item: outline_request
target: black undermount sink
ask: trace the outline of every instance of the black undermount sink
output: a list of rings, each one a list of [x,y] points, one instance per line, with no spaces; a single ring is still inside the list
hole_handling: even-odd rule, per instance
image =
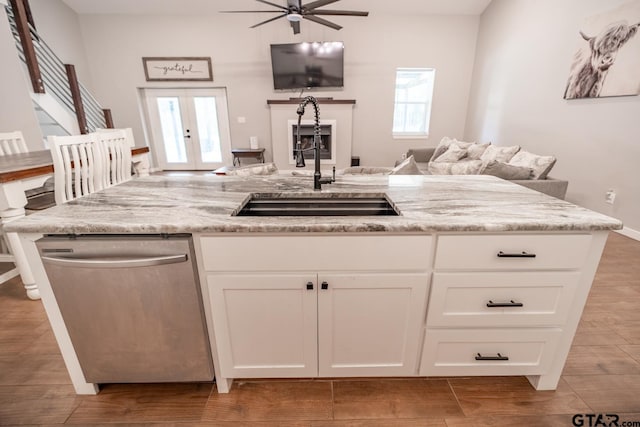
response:
[[[235,216],[398,216],[399,212],[384,194],[360,193],[356,194],[335,193],[317,194],[290,194],[282,193],[278,194],[260,193],[253,193],[235,214]]]

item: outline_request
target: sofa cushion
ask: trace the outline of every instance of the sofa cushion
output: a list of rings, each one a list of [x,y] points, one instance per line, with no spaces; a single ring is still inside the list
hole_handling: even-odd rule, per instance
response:
[[[429,173],[433,175],[463,175],[478,174],[483,164],[481,160],[462,160],[464,161],[452,162],[429,162],[428,167]]]
[[[530,167],[533,171],[533,179],[545,179],[550,171],[553,167],[556,161],[556,158],[552,156],[540,156],[523,150],[521,150],[511,158],[508,163],[515,166]]]
[[[472,160],[476,160],[480,159],[483,153],[484,153],[491,143],[484,143],[482,144],[478,143],[474,143],[467,148],[467,154],[466,159]]]
[[[474,143],[472,142],[459,141],[453,138],[443,137],[436,148],[430,160],[428,161],[434,161],[440,156],[448,150],[449,146],[453,143],[455,143],[462,148],[466,149]]]
[[[489,145],[485,150],[481,156],[480,159],[486,162],[494,160],[506,163],[520,150],[520,146],[514,146],[502,147],[493,145]]]
[[[392,175],[423,175],[419,168],[413,156],[410,156],[393,168],[390,173]]]
[[[523,180],[530,179],[533,173],[532,169],[528,167],[516,166],[506,163],[494,160],[485,162],[480,169],[479,174],[486,175],[491,175],[508,180]]]
[[[451,143],[446,151],[435,159],[434,162],[456,162],[461,159],[467,155],[467,149],[463,148],[457,143],[453,142],[455,143]]]

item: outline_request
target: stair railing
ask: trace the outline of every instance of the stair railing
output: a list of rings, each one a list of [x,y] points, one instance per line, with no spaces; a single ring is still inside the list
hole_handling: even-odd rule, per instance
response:
[[[110,110],[102,108],[98,102],[82,84],[77,81],[74,65],[64,64],[38,34],[35,28],[27,22],[26,16],[19,16],[26,13],[20,0],[12,0],[6,7],[7,14],[18,52],[21,59],[27,66],[35,93],[50,93],[77,118],[80,131],[83,134],[91,132],[98,128],[114,128]]]

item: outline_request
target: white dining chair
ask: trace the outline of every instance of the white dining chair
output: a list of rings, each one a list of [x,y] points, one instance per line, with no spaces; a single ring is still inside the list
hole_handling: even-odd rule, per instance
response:
[[[21,131],[15,131],[11,132],[0,133],[0,155],[5,155],[23,153],[29,152],[22,133]]]
[[[15,131],[0,133],[0,156],[29,152],[27,146],[21,131]],[[1,284],[15,277],[19,274],[19,270],[15,265],[15,260],[4,237],[4,231],[1,231],[0,248],[0,263],[13,263],[14,267],[0,274],[0,284]]]
[[[107,187],[125,182],[132,178],[131,170],[132,166],[131,150],[134,145],[133,133],[130,127],[123,129],[99,129],[96,131],[101,147],[105,155],[104,159],[107,163],[110,173],[107,180],[103,183],[105,188]]]
[[[105,184],[109,171],[105,162],[105,155],[99,142],[97,132],[83,135],[63,136],[48,136],[48,142],[52,156],[54,168],[55,196],[56,204],[60,205],[76,198],[90,194],[105,188]]]

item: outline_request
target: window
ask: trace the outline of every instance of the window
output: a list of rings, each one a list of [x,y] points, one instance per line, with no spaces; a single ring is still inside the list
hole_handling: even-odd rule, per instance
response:
[[[433,91],[435,74],[435,69],[425,68],[420,69],[416,68],[399,68],[396,73],[395,96],[393,128],[393,136],[398,138],[409,137],[424,137],[428,136]]]

